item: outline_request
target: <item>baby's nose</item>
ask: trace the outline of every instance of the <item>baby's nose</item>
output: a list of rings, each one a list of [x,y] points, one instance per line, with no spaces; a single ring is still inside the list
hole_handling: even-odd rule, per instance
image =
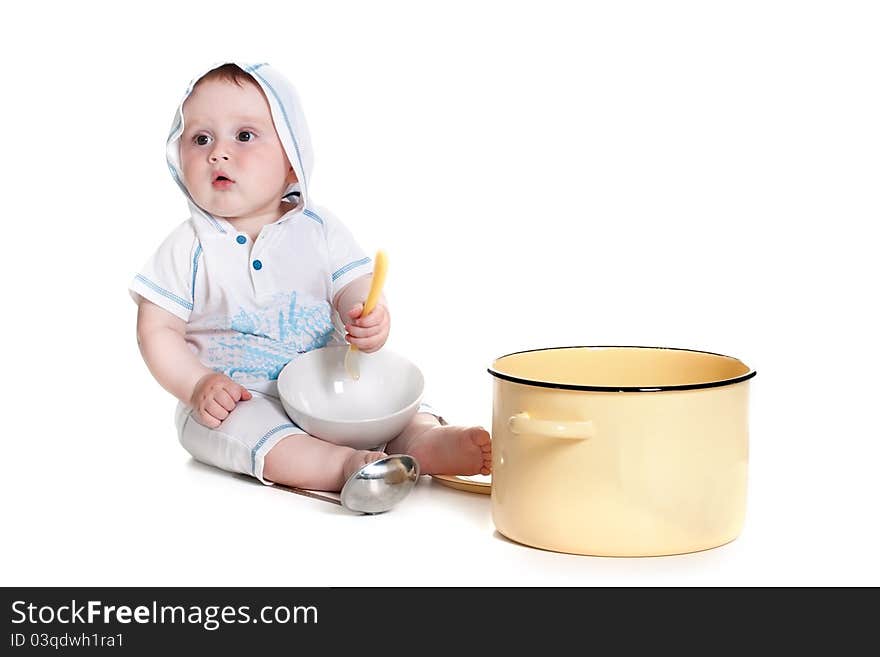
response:
[[[229,160],[228,151],[223,141],[218,139],[215,143],[209,154],[209,159],[211,163],[215,163],[222,159],[223,160]]]

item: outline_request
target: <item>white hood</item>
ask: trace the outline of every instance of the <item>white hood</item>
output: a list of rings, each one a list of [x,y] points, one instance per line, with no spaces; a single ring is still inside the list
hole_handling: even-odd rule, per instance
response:
[[[175,180],[187,199],[193,217],[201,216],[213,222],[214,218],[195,203],[184,185],[180,165],[179,140],[184,130],[183,105],[197,82],[208,72],[228,63],[234,64],[250,75],[260,87],[268,100],[275,128],[288,159],[295,172],[298,182],[288,186],[283,196],[296,203],[290,196],[298,193],[304,206],[308,207],[307,188],[313,165],[313,154],[309,132],[297,93],[289,81],[266,63],[252,64],[241,62],[220,62],[209,66],[193,78],[177,108],[167,142],[166,155],[169,168]]]

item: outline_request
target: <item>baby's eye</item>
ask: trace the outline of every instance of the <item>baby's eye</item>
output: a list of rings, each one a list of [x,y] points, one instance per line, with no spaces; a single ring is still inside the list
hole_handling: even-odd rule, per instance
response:
[[[251,131],[243,130],[238,133],[237,137],[239,141],[246,142],[251,141],[254,135]]]
[[[195,136],[193,140],[196,145],[202,146],[207,145],[210,141],[210,137],[207,135],[201,134]]]

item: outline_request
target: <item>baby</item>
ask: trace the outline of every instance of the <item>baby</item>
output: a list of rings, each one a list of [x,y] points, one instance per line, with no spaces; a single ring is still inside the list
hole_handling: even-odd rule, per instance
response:
[[[315,205],[307,193],[312,161],[310,139],[297,95],[290,84],[268,65],[223,64],[195,77],[178,108],[167,144],[167,164],[189,203],[191,216],[167,237],[129,287],[138,306],[137,335],[142,356],[156,380],[179,400],[175,421],[182,446],[196,459],[229,471],[251,474],[262,482],[338,492],[351,474],[365,464],[392,453],[408,453],[418,460],[422,474],[490,474],[491,442],[484,428],[449,426],[425,404],[403,432],[378,451],[364,451],[325,442],[304,432],[286,415],[278,398],[276,380],[283,366],[303,353],[332,344],[351,343],[367,354],[383,347],[390,332],[390,316],[384,295],[371,314],[361,317],[373,266],[345,226],[329,212]]]

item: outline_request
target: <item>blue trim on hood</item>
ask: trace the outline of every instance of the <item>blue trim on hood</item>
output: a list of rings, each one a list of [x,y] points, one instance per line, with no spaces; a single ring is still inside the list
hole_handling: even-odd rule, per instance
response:
[[[275,90],[264,77],[255,72],[257,68],[263,64],[252,67],[247,67],[245,70],[259,79],[264,86],[269,89],[274,97],[276,102],[281,109],[282,115],[293,142],[299,165],[299,170],[305,178],[307,174],[304,167],[297,138],[292,126],[285,107],[280,98]],[[301,181],[301,184],[306,185],[308,181]]]
[[[315,213],[308,209],[303,210],[304,215],[312,219],[318,223],[324,226],[324,221]]]
[[[213,216],[199,208],[191,198],[186,187],[181,181],[175,168],[168,162],[168,167],[177,183],[185,193],[187,197],[193,205],[194,207],[198,208],[203,216],[221,233],[226,234],[225,230]]]
[[[172,141],[175,134],[181,127],[182,120],[182,116],[178,115],[174,125],[166,141],[166,145]]]
[[[196,279],[198,268],[198,261],[200,256],[202,252],[202,246],[200,242],[199,243],[195,253],[193,260],[192,290],[192,295],[193,305],[195,301],[195,289]]]

